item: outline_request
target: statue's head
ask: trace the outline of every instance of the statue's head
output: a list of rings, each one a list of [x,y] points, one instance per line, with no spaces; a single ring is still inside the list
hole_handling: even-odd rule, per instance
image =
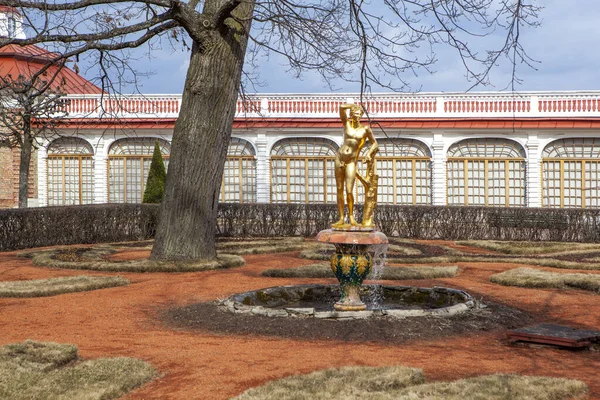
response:
[[[350,109],[350,117],[357,120],[361,118],[364,113],[364,110],[362,106],[357,104],[354,104]]]

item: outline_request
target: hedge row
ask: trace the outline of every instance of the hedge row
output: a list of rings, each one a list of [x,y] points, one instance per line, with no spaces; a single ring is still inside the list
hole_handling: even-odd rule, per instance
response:
[[[376,225],[387,235],[411,238],[460,240],[473,239],[583,242],[600,242],[600,209],[553,209],[431,206],[403,206],[381,205],[376,210]],[[158,205],[146,204],[107,204],[97,205],[0,210],[0,251],[55,245],[143,240],[154,237],[158,216]],[[321,229],[327,229],[337,218],[336,205],[308,204],[220,204],[217,225],[218,235],[226,237],[251,236],[297,236],[314,237]],[[361,208],[357,207],[359,221]]]
[[[375,218],[376,226],[387,235],[419,239],[469,240],[467,239],[591,242],[600,241],[600,209],[497,208],[491,207],[421,206],[409,206],[381,205],[376,209]],[[218,233],[223,236],[289,236],[298,235],[308,237],[315,236],[320,230],[328,228],[337,218],[336,205],[302,204],[221,204],[219,211]],[[361,206],[357,206],[357,214],[360,221]]]
[[[148,239],[154,237],[158,216],[159,206],[148,204],[106,204],[104,205],[94,205],[0,210],[0,251],[57,245],[131,241]]]

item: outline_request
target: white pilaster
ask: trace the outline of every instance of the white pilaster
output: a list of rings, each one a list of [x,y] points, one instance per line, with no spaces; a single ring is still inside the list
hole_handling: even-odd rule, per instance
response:
[[[104,138],[97,138],[93,141],[96,143],[93,159],[94,179],[94,198],[93,202],[96,204],[108,203],[108,180],[107,157],[108,146]]]
[[[445,147],[442,133],[434,133],[434,139],[432,145],[432,199],[433,205],[438,205],[442,206],[447,204],[447,159],[445,151]]]
[[[37,166],[38,188],[38,206],[43,207],[48,205],[47,186],[47,148],[49,143],[45,140],[37,151]]]
[[[256,174],[257,196],[256,201],[259,203],[270,203],[270,173],[269,168],[270,162],[270,158],[267,152],[267,139],[265,133],[259,133],[255,142],[257,154],[256,155]]]
[[[540,147],[537,132],[529,132],[526,145],[527,149],[526,173],[527,201],[527,206],[532,207],[541,207],[541,198],[542,194],[541,185],[541,160]]]

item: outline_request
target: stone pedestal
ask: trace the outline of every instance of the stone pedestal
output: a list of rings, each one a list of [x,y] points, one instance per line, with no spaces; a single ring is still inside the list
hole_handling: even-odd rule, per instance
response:
[[[321,231],[317,236],[317,241],[334,244],[337,249],[331,258],[331,268],[340,283],[341,293],[341,299],[333,307],[338,311],[358,311],[366,309],[366,305],[361,301],[359,293],[362,283],[371,270],[373,263],[371,246],[388,243],[388,237],[380,231],[366,230],[358,228],[347,230],[329,229]]]

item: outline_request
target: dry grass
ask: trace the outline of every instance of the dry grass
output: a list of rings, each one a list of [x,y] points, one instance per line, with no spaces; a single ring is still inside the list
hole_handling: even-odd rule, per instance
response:
[[[291,242],[293,243],[284,243],[269,245],[267,243],[259,244],[248,244],[247,246],[239,247],[229,247],[225,250],[231,254],[236,254],[240,255],[249,254],[255,254],[276,253],[287,252],[311,249],[314,250],[318,250],[323,246],[317,243],[307,242],[301,242],[297,243]]]
[[[234,399],[237,400],[256,400],[260,399],[297,400],[305,400],[364,399],[371,398],[392,399],[394,394],[404,388],[426,382],[421,369],[403,367],[346,367],[338,369],[330,369],[314,372],[307,375],[292,376],[271,382],[263,386],[250,389]]]
[[[116,358],[81,361],[77,355],[77,347],[67,344],[45,343],[27,341],[23,343],[6,345],[0,348],[0,398],[16,400],[45,399],[49,400],[68,399],[88,400],[117,398],[155,377],[157,373],[151,365],[140,360],[129,358]]]
[[[414,255],[412,256],[420,255],[423,253],[418,249],[407,246],[404,246],[396,244],[389,244],[388,247],[387,252],[397,253],[407,255]]]
[[[320,249],[315,249],[305,250],[300,253],[298,257],[313,260],[330,260],[333,249],[334,248],[324,247]]]
[[[581,398],[587,394],[587,385],[581,381],[562,378],[541,377],[500,374],[496,374],[448,382],[437,382],[411,387],[399,392],[399,398],[405,399],[456,400],[505,400],[509,399],[530,400],[556,400]]]
[[[247,391],[234,400],[265,400],[269,399],[288,400],[351,400],[355,399],[368,400],[417,399],[440,400],[505,400],[509,399],[530,400],[556,400],[580,398],[586,394],[587,388],[584,382],[559,378],[533,377],[497,374],[448,382],[425,383],[425,379],[421,370],[398,366],[394,367],[349,367],[320,371],[305,375],[287,377]]]
[[[322,263],[317,263],[299,267],[283,269],[268,269],[262,272],[261,276],[281,278],[330,278],[335,277],[328,264]]]
[[[130,284],[129,280],[119,276],[111,277],[95,277],[82,275],[84,276],[65,277],[37,280],[13,281],[0,282],[0,297],[40,297],[51,296],[66,293],[88,291],[119,286],[124,286]]]
[[[403,258],[399,257],[386,259],[388,263],[405,264],[411,263],[430,264],[466,262],[487,263],[509,263],[533,265],[556,268],[565,269],[600,270],[600,263],[594,263],[566,261],[550,258],[533,258],[519,257],[511,258],[498,256],[476,257],[466,256],[444,256],[416,258]]]
[[[46,250],[42,251],[29,253],[32,257],[32,262],[38,266],[69,269],[105,271],[116,272],[191,272],[231,268],[242,266],[246,263],[241,256],[226,254],[219,254],[216,260],[197,262],[175,261],[159,261],[147,259],[142,259],[126,261],[113,261],[101,259],[96,260],[76,261],[65,261],[54,258],[55,250]]]
[[[408,266],[396,267],[386,266],[380,279],[389,280],[408,280],[450,278],[457,276],[460,272],[460,268],[457,266]]]
[[[386,280],[402,280],[425,279],[448,278],[457,276],[460,270],[457,266],[404,266],[400,267],[386,267],[383,271],[382,275],[377,279]],[[290,278],[332,278],[334,275],[330,268],[329,264],[320,263],[300,267],[285,269],[271,269],[263,271],[262,275],[267,277]]]
[[[334,250],[334,246],[330,244],[313,244],[312,248],[311,246],[306,246],[299,256],[302,258],[316,260],[329,260]],[[409,256],[417,256],[422,254],[421,250],[410,247],[394,244],[390,244],[387,249],[387,253],[394,253]]]
[[[273,238],[255,238],[237,240],[225,238],[218,240],[217,245],[217,249],[228,249],[241,247],[258,246],[260,247],[270,245],[286,245],[301,244],[305,243],[305,239],[302,237],[275,237]]]
[[[600,293],[600,274],[566,273],[557,273],[537,270],[530,268],[518,268],[490,276],[490,281],[496,283],[507,286],[514,286],[532,288],[574,288],[584,290],[592,291]]]
[[[576,243],[554,242],[533,242],[511,241],[491,241],[474,240],[470,241],[459,241],[455,243],[459,244],[474,247],[482,248],[506,254],[523,255],[531,255],[555,253],[568,253],[595,250],[600,250],[600,245],[592,243]]]

